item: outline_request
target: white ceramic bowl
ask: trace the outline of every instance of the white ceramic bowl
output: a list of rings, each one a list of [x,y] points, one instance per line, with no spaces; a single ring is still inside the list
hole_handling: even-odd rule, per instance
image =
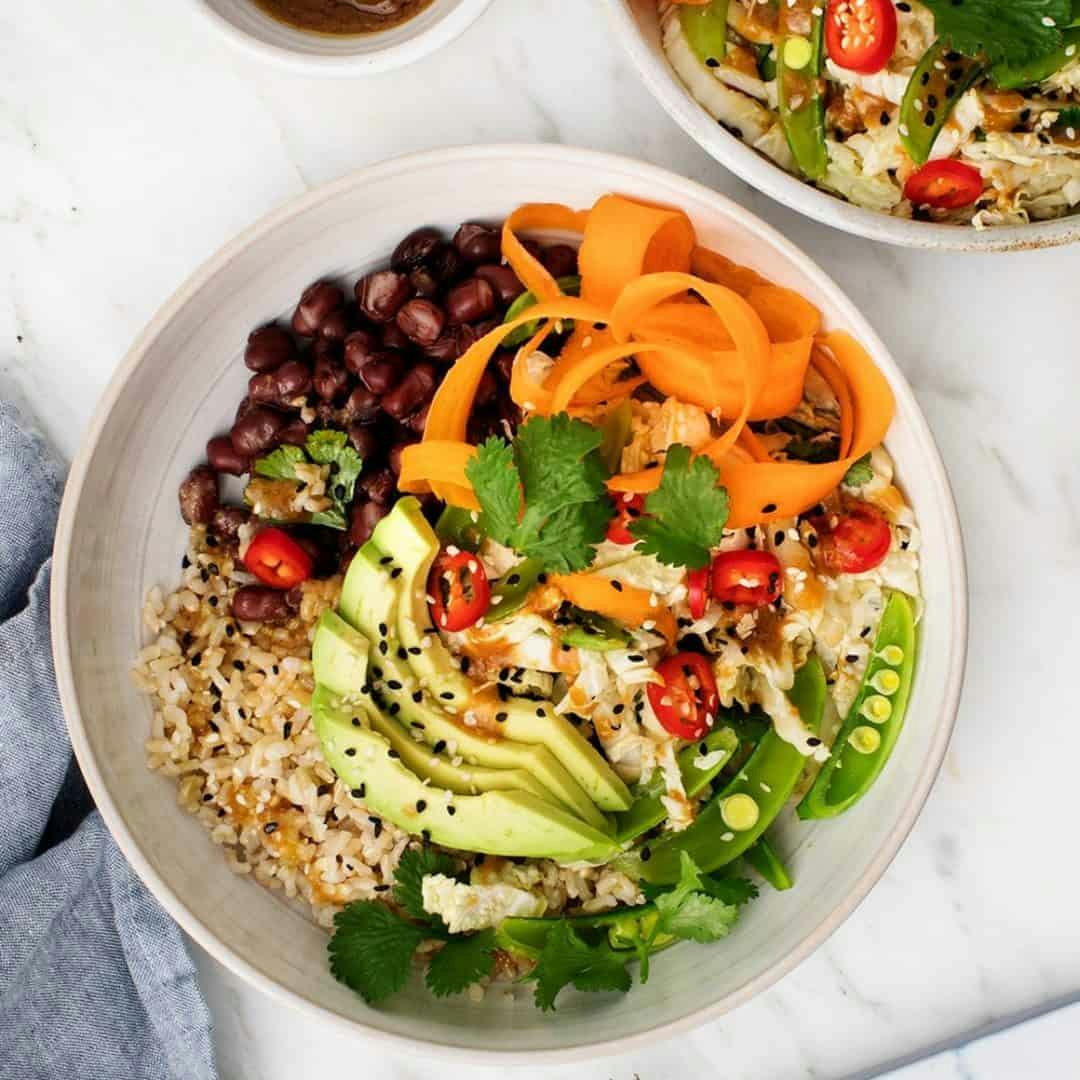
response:
[[[555,1059],[621,1049],[713,1018],[765,989],[823,942],[878,880],[912,826],[942,761],[957,709],[966,643],[965,569],[957,517],[943,465],[910,388],[871,327],[821,269],[780,235],[741,207],[697,184],[633,160],[555,146],[497,146],[445,150],[414,155],[366,168],[285,205],[239,236],[201,268],[158,313],[123,361],[100,403],[68,480],[56,542],[52,634],[60,690],[78,760],[106,822],[137,872],[186,931],[227,966],[277,998],[334,1019],[344,1028],[447,1054],[506,1059],[525,1054]],[[206,437],[227,427],[246,383],[241,354],[249,329],[290,312],[304,286],[325,274],[352,279],[384,261],[402,235],[424,222],[450,228],[466,218],[499,219],[522,201],[557,201],[584,208],[609,190],[680,206],[693,218],[700,240],[803,294],[822,309],[826,325],[850,329],[868,348],[896,391],[897,414],[887,440],[923,531],[926,609],[918,669],[905,730],[886,771],[860,805],[841,819],[812,826],[790,823],[781,845],[792,860],[798,886],[790,893],[765,892],[730,939],[714,946],[681,945],[656,958],[649,983],[624,998],[565,993],[554,1016],[536,1012],[526,993],[514,1003],[431,998],[418,982],[386,1007],[375,1011],[332,979],[326,965],[326,935],[271,892],[232,874],[200,825],[177,806],[174,783],[145,769],[143,748],[151,710],[129,681],[128,668],[141,641],[140,610],[148,587],[176,583],[186,536],[176,507],[177,484],[202,456]]]
[[[345,75],[373,74],[400,67],[418,60],[453,40],[481,15],[491,0],[435,0],[417,16],[396,27],[367,35],[335,36],[309,33],[288,26],[267,15],[250,0],[194,0],[196,7],[231,41],[254,55],[308,74]]]
[[[1052,221],[983,230],[908,220],[861,208],[816,188],[790,174],[725,130],[695,101],[668,63],[660,43],[656,0],[606,0],[615,31],[646,86],[673,120],[710,155],[758,190],[813,219],[863,237],[916,248],[981,252],[1025,250],[1066,244],[1080,239],[1080,214]]]

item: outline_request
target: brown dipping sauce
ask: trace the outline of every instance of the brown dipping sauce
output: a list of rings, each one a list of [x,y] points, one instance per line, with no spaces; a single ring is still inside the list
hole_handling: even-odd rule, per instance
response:
[[[298,29],[328,35],[352,35],[378,32],[400,25],[417,15],[430,4],[433,0],[253,0],[257,6],[276,20]]]

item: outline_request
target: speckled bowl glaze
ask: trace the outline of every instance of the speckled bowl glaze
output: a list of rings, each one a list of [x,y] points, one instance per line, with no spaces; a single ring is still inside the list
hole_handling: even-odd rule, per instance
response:
[[[343,76],[379,73],[413,63],[456,38],[487,9],[490,0],[435,0],[415,17],[396,27],[367,35],[333,36],[306,32],[288,26],[270,17],[250,0],[193,0],[195,5],[227,39],[254,55],[305,73]]]
[[[656,0],[606,0],[613,27],[646,86],[673,120],[708,153],[749,184],[787,206],[815,220],[853,234],[898,245],[923,249],[980,252],[1008,252],[1056,246],[1080,240],[1080,214],[1045,222],[980,230],[962,226],[948,226],[899,218],[864,209],[819,190],[792,175],[738,139],[715,121],[693,98],[668,63],[661,45]]]
[[[247,230],[197,271],[160,310],[124,359],[100,403],[71,470],[57,534],[53,592],[53,642],[58,680],[75,750],[100,811],[133,867],[182,927],[221,962],[272,996],[351,1030],[403,1048],[476,1061],[567,1060],[628,1049],[701,1023],[750,999],[788,972],[833,932],[881,876],[911,828],[942,762],[958,705],[966,642],[966,588],[962,545],[952,494],[930,431],[904,378],[867,321],[809,258],[751,213],[698,184],[633,160],[556,146],[495,146],[445,150],[400,158],[362,170],[292,201]],[[465,996],[441,1000],[429,996],[418,979],[384,1008],[371,1009],[329,975],[325,933],[277,895],[232,874],[202,827],[177,806],[174,782],[145,769],[143,744],[150,727],[150,705],[134,688],[127,672],[142,641],[140,611],[148,587],[176,583],[186,536],[176,505],[177,484],[203,453],[207,436],[226,427],[245,384],[242,348],[251,328],[289,313],[304,286],[323,275],[355,277],[383,262],[401,236],[422,223],[451,228],[464,219],[500,219],[522,201],[555,201],[585,208],[609,190],[674,205],[689,213],[703,243],[802,293],[822,310],[826,326],[848,328],[866,345],[895,390],[898,410],[887,441],[923,532],[925,610],[919,663],[905,731],[885,772],[858,807],[839,819],[811,826],[788,821],[778,840],[798,882],[793,892],[765,892],[730,938],[714,946],[680,945],[655,958],[650,981],[625,997],[565,992],[554,1015],[534,1010],[527,986],[474,1003]]]

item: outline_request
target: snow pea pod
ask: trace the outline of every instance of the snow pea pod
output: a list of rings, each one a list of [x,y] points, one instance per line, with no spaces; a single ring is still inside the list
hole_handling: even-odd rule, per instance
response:
[[[721,770],[738,748],[739,740],[734,730],[726,726],[712,729],[702,740],[686,747],[678,753],[678,762],[686,795],[691,798],[701,792]],[[662,822],[667,816],[667,811],[661,800],[666,790],[662,777],[656,776],[628,809],[616,814],[616,839],[620,844],[636,838]],[[695,763],[709,758],[707,768],[699,768]]]
[[[615,861],[626,872],[656,885],[679,880],[681,852],[688,852],[702,871],[708,873],[731,862],[755,843],[781,811],[792,793],[806,762],[805,756],[771,729],[759,741],[754,752],[734,779],[705,805],[692,825],[680,832],[670,834]],[[809,729],[819,730],[827,690],[823,670],[817,656],[812,656],[796,675],[789,697]]]
[[[1064,67],[1080,47],[1080,28],[1067,28],[1062,31],[1062,44],[1052,52],[1029,62],[1015,65],[1004,62],[995,63],[990,72],[991,81],[1000,89],[1016,89],[1030,86],[1040,83]]]
[[[656,904],[650,902],[631,908],[624,907],[598,914],[569,917],[567,921],[574,930],[601,932],[607,936],[610,945],[615,949],[626,950],[636,949],[639,942],[650,940],[657,917]],[[535,959],[540,955],[551,929],[559,922],[560,918],[528,917],[507,917],[496,929],[496,947]],[[676,938],[670,935],[659,935],[650,944],[650,954],[675,942]]]
[[[509,348],[519,346],[528,341],[539,328],[539,321],[524,324],[511,332],[502,342],[502,347]],[[507,310],[503,322],[510,322],[537,303],[536,297],[528,290],[516,298]],[[576,296],[580,295],[581,278],[577,275],[569,275],[556,279],[562,294]],[[573,324],[569,321],[564,321],[564,325],[568,327]]]
[[[950,49],[947,43],[940,40],[929,47],[918,63],[907,86],[900,108],[900,141],[914,162],[921,165],[928,160],[935,141],[958,100],[984,71],[984,62],[966,57]]]
[[[711,67],[725,58],[727,47],[727,28],[728,0],[714,0],[701,6],[691,5],[680,5],[679,18],[684,35],[693,53],[703,63]]]
[[[525,603],[529,595],[539,583],[544,569],[544,564],[537,559],[526,558],[501,578],[492,583],[492,596],[498,598],[489,609],[485,616],[485,623],[496,622],[518,611]]]
[[[806,179],[819,180],[825,176],[828,164],[824,125],[824,89],[821,77],[823,23],[822,6],[819,0],[787,0],[779,6],[777,53],[778,103],[781,124],[796,163]],[[804,32],[808,25],[810,29],[809,37]]]
[[[909,599],[903,593],[893,592],[886,606],[862,683],[851,707],[833,742],[832,753],[796,810],[801,819],[817,819],[838,816],[862,797],[883,769],[901,730],[913,676],[916,650],[914,615]]]
[[[474,552],[478,550],[483,540],[483,535],[473,519],[473,512],[463,508],[447,505],[441,514],[435,526],[435,532],[443,546],[453,545],[463,550]]]
[[[745,853],[746,861],[774,888],[779,891],[785,891],[793,887],[793,881],[786,866],[766,836],[762,835]]]

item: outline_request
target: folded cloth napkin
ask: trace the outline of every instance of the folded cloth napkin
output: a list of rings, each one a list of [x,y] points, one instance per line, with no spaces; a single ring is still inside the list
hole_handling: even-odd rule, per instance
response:
[[[44,443],[32,434],[12,406],[0,401],[0,802],[0,1075],[6,1080],[40,1079],[214,1078],[210,1018],[179,930],[146,890],[125,861],[93,806],[74,760],[58,698],[50,648],[49,614],[50,553],[63,476]]]

